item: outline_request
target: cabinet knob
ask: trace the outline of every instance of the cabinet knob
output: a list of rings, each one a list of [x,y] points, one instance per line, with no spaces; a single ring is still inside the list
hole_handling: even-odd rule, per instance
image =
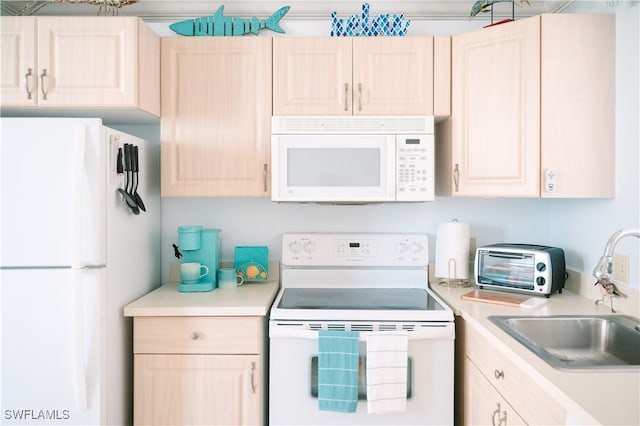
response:
[[[192,332],[191,334],[191,338],[192,340],[196,340],[200,337],[198,332]]]
[[[498,379],[504,378],[504,372],[501,370],[496,370],[498,369],[494,370],[494,376],[497,380]]]

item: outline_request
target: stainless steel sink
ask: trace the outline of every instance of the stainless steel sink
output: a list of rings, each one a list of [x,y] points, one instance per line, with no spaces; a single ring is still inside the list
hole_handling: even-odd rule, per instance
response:
[[[619,315],[607,316],[489,316],[490,320],[549,364],[555,368],[577,370],[623,369],[634,370],[640,369],[640,320],[629,316]]]

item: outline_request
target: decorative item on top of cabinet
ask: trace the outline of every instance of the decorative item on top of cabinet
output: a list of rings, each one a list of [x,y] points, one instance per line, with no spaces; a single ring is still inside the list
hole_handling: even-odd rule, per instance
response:
[[[161,188],[162,196],[209,197],[270,197],[270,175],[271,67],[271,37],[164,37],[161,42],[162,60],[161,165],[162,169]]]
[[[434,95],[449,97],[449,71],[450,37],[433,37],[274,37],[273,62],[274,71],[273,92],[273,115],[277,115],[449,115],[448,100],[434,99]],[[446,86],[445,91],[434,87],[434,75],[443,79],[435,84]]]
[[[448,196],[503,197],[593,198],[614,196],[615,118],[615,15],[545,14],[452,37],[452,117],[438,124],[436,135],[437,194]]]
[[[474,18],[478,13],[482,13],[491,12],[491,25],[495,25],[515,20],[515,0],[477,0],[473,5],[470,14],[470,19]],[[493,12],[494,4],[505,2],[511,3],[511,19],[506,19],[502,21],[495,23],[493,21]],[[529,0],[519,0],[520,3],[524,3],[530,6]]]
[[[3,60],[1,65],[2,85],[0,89],[3,115],[21,115],[36,111],[40,115],[55,114],[63,106],[65,115],[98,115],[94,111],[107,109],[131,111],[145,118],[156,117],[160,114],[160,94],[159,90],[160,72],[160,38],[140,18],[132,17],[4,17],[0,17],[3,58],[13,60]]]
[[[337,12],[331,12],[331,29],[330,34],[332,37],[341,36],[405,36],[410,25],[410,20],[406,19],[404,14],[392,14],[386,13],[377,15],[370,20],[370,7],[369,3],[363,3],[362,8],[362,15],[353,14],[346,20],[337,17]]]
[[[287,13],[290,7],[286,6],[279,9],[266,19],[259,19],[255,16],[250,19],[244,19],[239,17],[223,16],[224,5],[221,5],[213,16],[208,16],[181,21],[171,24],[169,28],[178,34],[188,36],[239,36],[251,33],[257,35],[260,29],[266,28],[278,33],[285,33],[279,24],[280,19]]]
[[[137,3],[139,0],[33,0],[26,3],[19,11],[16,15],[23,16],[33,15],[48,4],[57,3],[81,3],[99,6],[97,14],[99,16],[115,16],[119,14],[119,9],[130,4]]]

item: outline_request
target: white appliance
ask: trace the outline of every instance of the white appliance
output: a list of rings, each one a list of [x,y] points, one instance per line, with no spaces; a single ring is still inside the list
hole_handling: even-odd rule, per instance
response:
[[[103,126],[101,119],[35,118],[2,118],[0,146],[1,179],[0,314],[1,339],[0,398],[2,424],[28,424],[123,425],[132,422],[132,371],[131,324],[123,317],[123,306],[154,288],[160,282],[159,187],[159,146]],[[134,179],[133,172],[118,174],[118,151],[126,143],[138,146],[139,179],[138,192],[146,209],[135,215],[118,190],[126,179]]]
[[[366,203],[371,202],[421,202],[434,200],[434,118],[427,116],[312,116],[308,117],[276,116],[272,118],[272,200],[282,202]]]
[[[270,425],[438,425],[453,424],[454,408],[454,349],[455,329],[453,312],[428,289],[428,239],[424,234],[284,234],[282,246],[281,288],[270,311],[269,330],[270,346],[269,419]],[[368,333],[383,331],[406,331],[408,336],[408,371],[406,411],[380,414],[368,414],[365,382],[359,385],[360,394],[355,414],[320,410],[317,395],[319,330],[359,331],[361,365],[366,363],[366,339]]]

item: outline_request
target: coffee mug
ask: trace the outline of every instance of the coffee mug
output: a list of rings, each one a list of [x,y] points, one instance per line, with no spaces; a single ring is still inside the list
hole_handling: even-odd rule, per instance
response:
[[[198,281],[209,273],[209,269],[206,265],[202,265],[196,262],[190,263],[182,263],[180,268],[181,274],[181,278],[182,282],[196,282]]]
[[[244,282],[243,278],[237,274],[236,268],[220,268],[218,271],[218,288],[234,288],[243,284]]]

